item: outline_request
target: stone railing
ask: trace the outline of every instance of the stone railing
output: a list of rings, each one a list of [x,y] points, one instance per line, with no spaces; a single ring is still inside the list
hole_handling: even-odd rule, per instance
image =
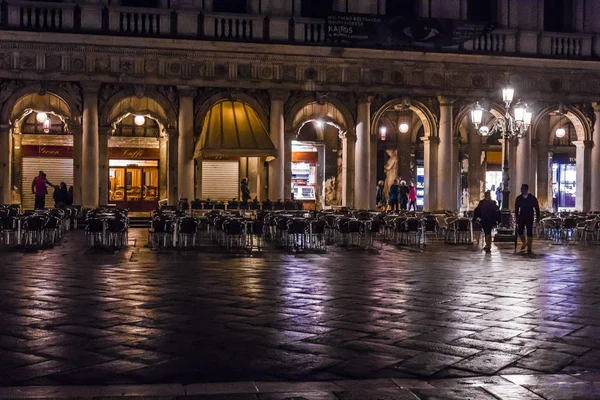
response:
[[[2,5],[2,22],[8,28],[23,30],[58,31],[69,31],[74,29],[75,13],[76,8],[74,4],[62,3],[49,3],[29,1],[16,1]]]
[[[475,52],[506,53],[512,53],[516,51],[515,44],[516,46],[516,41],[515,32],[510,30],[496,30],[494,31],[474,39],[464,44],[464,49]]]
[[[115,33],[127,35],[146,36],[165,36],[170,35],[172,31],[171,24],[171,11],[164,9],[155,9],[125,8],[111,8],[109,10],[109,31]]]
[[[250,41],[263,40],[264,34],[264,19],[260,16],[255,16],[244,14],[211,14],[204,14],[203,23],[203,35],[206,37],[229,40],[239,40],[243,41],[250,40]]]
[[[544,32],[541,37],[540,49],[543,54],[562,57],[588,57],[592,55],[592,47],[593,35],[577,34],[553,33]]]
[[[325,20],[286,16],[267,16],[244,14],[208,13],[193,9],[173,9],[106,7],[102,5],[6,0],[0,3],[0,30],[14,30],[68,32],[133,36],[209,39],[236,41],[287,43],[314,45],[328,45]],[[571,34],[507,29],[498,29],[483,36],[471,40],[456,48],[445,48],[444,51],[454,51],[475,54],[520,55],[559,58],[594,58],[600,56],[600,33],[596,35],[576,33]],[[403,46],[402,50],[411,50]]]

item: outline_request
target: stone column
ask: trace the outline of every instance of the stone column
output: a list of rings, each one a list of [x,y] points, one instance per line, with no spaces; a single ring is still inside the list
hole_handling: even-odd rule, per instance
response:
[[[456,191],[453,185],[454,180],[453,176],[456,170],[453,154],[454,153],[453,134],[453,101],[447,98],[439,96],[438,98],[440,105],[439,142],[437,171],[438,169],[437,182],[437,186],[438,208],[442,209],[456,211]]]
[[[284,131],[284,100],[288,97],[288,93],[283,91],[276,91],[274,90],[270,92],[271,107],[270,105],[270,138],[278,152],[276,158],[269,163],[268,171],[269,177],[268,198],[272,201],[279,199],[285,199],[291,195],[285,192],[285,163],[291,163],[291,158],[286,158]]]
[[[592,141],[576,141],[572,143],[576,146],[576,210],[586,212],[590,210],[591,162],[591,155]]]
[[[355,166],[355,159],[354,154],[356,138],[347,134],[342,139],[342,206],[349,207],[354,207],[354,196],[355,190],[354,186]]]
[[[292,172],[291,168],[292,158],[292,135],[285,135],[284,138],[284,191],[283,195],[285,196],[280,199],[282,200],[291,198],[291,188]],[[279,198],[270,199],[272,198],[268,199],[273,202],[276,202]]]
[[[516,180],[515,182],[517,190],[523,184],[528,184],[532,193],[535,189],[535,185],[531,178],[531,136],[529,132],[524,138],[518,140],[516,159],[516,172],[515,176]]]
[[[537,158],[536,162],[537,176],[537,191],[536,196],[538,199],[541,210],[548,210],[552,208],[552,197],[549,192],[549,182],[550,178],[549,171],[549,155],[547,143],[539,141],[537,145]]]
[[[469,181],[469,210],[474,210],[478,204],[482,197],[481,188],[481,172],[482,168],[481,161],[481,151],[482,146],[481,139],[478,135],[473,132],[471,136],[471,142],[468,149],[469,161],[468,177]]]
[[[107,205],[109,201],[109,167],[108,144],[108,140],[109,128],[104,127],[99,130],[98,147],[99,169],[99,205]]]
[[[591,211],[600,211],[600,103],[593,103],[595,119],[593,130],[593,147],[591,151],[591,196],[590,207]]]
[[[357,107],[356,135],[355,156],[354,185],[354,207],[358,209],[368,209],[370,205],[370,197],[372,193],[370,181],[370,104],[371,97],[367,96],[359,96],[359,103]]]
[[[166,136],[162,136],[158,138],[159,142],[159,158],[160,156],[159,165],[159,200],[163,200],[168,198],[168,140]]]
[[[0,125],[0,204],[8,204],[12,203],[12,186],[11,182],[12,172],[12,143],[10,131],[10,127],[7,125]]]
[[[82,135],[82,206],[96,208],[99,204],[99,150],[98,146],[99,142],[98,127],[98,99],[99,85],[90,83],[83,86],[83,110]]]
[[[178,201],[178,153],[178,134],[177,129],[168,129],[168,163],[167,161],[168,168],[168,205],[176,205]]]
[[[369,182],[371,186],[368,190],[369,190],[369,203],[368,208],[373,210],[376,209],[376,204],[375,187],[377,183],[377,166],[378,144],[378,136],[373,134],[370,138],[369,170]],[[409,179],[407,179],[407,183],[409,183]]]
[[[83,158],[82,147],[82,126],[71,127],[71,131],[73,138],[73,204],[78,205],[82,204],[82,186],[83,182],[82,169],[82,162]]]
[[[194,109],[193,105],[194,95],[194,90],[186,87],[179,87],[179,112],[178,129],[179,127],[177,166],[178,170],[178,200],[182,198],[186,198],[191,201],[194,197],[194,164],[193,160],[194,148]]]
[[[422,139],[424,143],[424,211],[433,211],[438,209],[438,195],[437,191],[438,185],[438,150],[440,139],[434,136],[430,136],[428,137],[423,137]]]
[[[508,149],[505,150],[508,152],[509,178],[510,177],[509,185],[510,194],[508,206],[513,211],[516,197],[520,194],[520,184],[517,185],[517,151],[518,139],[508,139]]]

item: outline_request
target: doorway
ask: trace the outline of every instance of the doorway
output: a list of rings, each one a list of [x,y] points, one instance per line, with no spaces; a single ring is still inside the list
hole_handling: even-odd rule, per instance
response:
[[[158,207],[159,181],[158,176],[158,161],[145,161],[145,165],[133,164],[127,164],[123,166],[116,165],[120,160],[111,160],[111,165],[109,169],[109,201],[111,203],[134,212],[146,212],[154,210]]]

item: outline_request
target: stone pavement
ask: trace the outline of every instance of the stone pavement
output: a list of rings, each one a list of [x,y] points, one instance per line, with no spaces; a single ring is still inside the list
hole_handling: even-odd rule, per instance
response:
[[[68,386],[112,385],[83,396],[97,397],[118,395],[119,388],[149,388],[129,385],[170,384],[164,396],[206,395],[216,399],[338,398],[343,399],[467,399],[545,399],[600,398],[600,278],[597,273],[600,246],[556,246],[547,242],[538,243],[533,256],[513,254],[510,246],[488,255],[464,246],[434,245],[420,251],[386,246],[379,252],[350,251],[332,247],[327,254],[288,254],[274,250],[250,257],[223,254],[218,251],[154,251],[142,247],[146,233],[142,229],[131,234],[139,238],[137,246],[116,253],[84,249],[82,232],[69,232],[62,246],[40,252],[0,252],[0,398],[36,397],[30,391]],[[221,382],[220,391],[202,393],[205,382]],[[284,385],[273,391],[268,385]]]

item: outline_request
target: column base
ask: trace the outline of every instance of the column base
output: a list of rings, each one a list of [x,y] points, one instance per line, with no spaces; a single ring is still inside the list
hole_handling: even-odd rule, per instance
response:
[[[498,228],[494,237],[494,242],[502,242],[504,243],[509,242],[513,242],[516,240],[516,236],[514,232],[514,229],[502,228]]]

